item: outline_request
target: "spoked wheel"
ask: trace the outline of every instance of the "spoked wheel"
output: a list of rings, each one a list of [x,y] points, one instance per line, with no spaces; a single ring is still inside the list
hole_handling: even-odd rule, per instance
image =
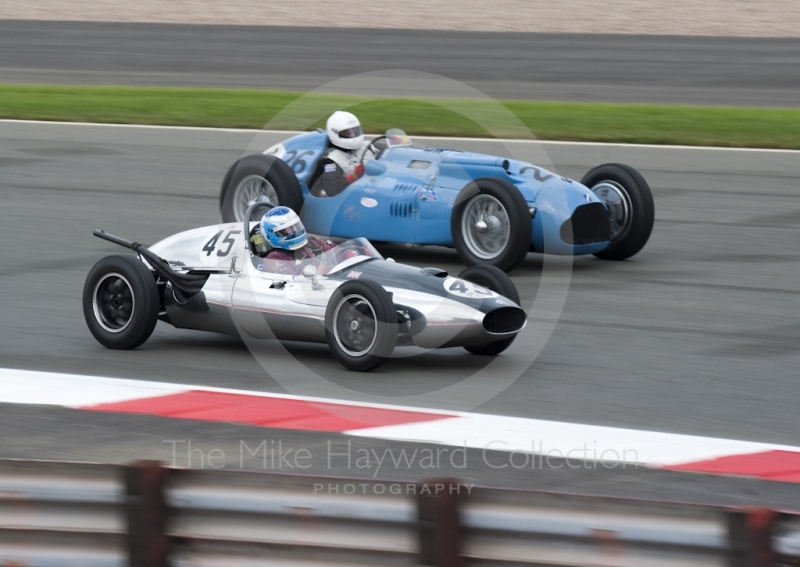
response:
[[[493,266],[483,265],[468,267],[459,274],[459,278],[479,285],[491,290],[519,304],[520,300],[517,289],[510,277],[501,270]],[[492,356],[499,354],[505,350],[512,344],[516,336],[477,345],[463,347],[472,354]]]
[[[130,256],[114,255],[103,259],[92,268],[85,283],[83,295],[83,307],[85,319],[92,334],[100,343],[109,348],[120,349],[130,349],[138,347],[147,340],[154,330],[157,320],[159,308],[159,298],[155,279],[150,271],[138,258]]]
[[[511,236],[509,214],[498,199],[490,195],[481,194],[476,196],[468,202],[461,220],[461,228],[468,248],[474,255],[483,260],[491,260],[504,250],[508,244]]]
[[[368,280],[345,282],[331,295],[326,312],[326,335],[330,350],[339,361],[348,369],[358,371],[367,371],[377,368],[390,356],[396,343],[398,330],[397,315],[390,296],[378,283]]]
[[[635,168],[621,164],[606,164],[594,168],[585,175],[581,182],[591,190],[603,203],[609,211],[611,234],[611,242],[605,249],[595,254],[599,259],[623,260],[636,254],[644,247],[652,231],[654,220],[654,204],[651,190],[644,178]]]
[[[235,187],[232,199],[232,204],[235,220],[241,222],[244,214],[251,204],[264,201],[277,205],[279,201],[277,193],[273,185],[263,177],[259,175],[248,175],[242,179],[240,183]]]
[[[299,213],[302,206],[302,191],[293,170],[283,161],[273,156],[259,155],[251,155],[243,158],[232,165],[223,180],[220,197],[221,214],[223,222],[242,222],[250,205],[260,201],[266,201],[276,205],[285,205]]]
[[[507,180],[486,178],[475,181],[462,190],[462,198],[454,206],[451,221],[451,230],[456,250],[463,261],[468,265],[487,264],[506,271],[512,270],[522,262],[530,248],[532,224],[529,209],[525,200],[517,188]]]

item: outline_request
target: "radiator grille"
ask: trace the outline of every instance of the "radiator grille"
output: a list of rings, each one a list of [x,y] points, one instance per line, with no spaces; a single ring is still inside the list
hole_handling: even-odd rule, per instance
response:
[[[570,219],[563,224],[560,230],[561,239],[566,243],[577,245],[608,241],[611,235],[608,211],[601,203],[590,203],[577,208]]]

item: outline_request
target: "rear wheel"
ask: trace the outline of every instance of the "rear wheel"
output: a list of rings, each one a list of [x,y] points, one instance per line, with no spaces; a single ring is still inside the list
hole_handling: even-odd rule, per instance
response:
[[[249,206],[258,201],[267,201],[275,205],[287,206],[300,213],[303,201],[301,188],[293,171],[285,162],[273,156],[259,155],[251,155],[243,158],[233,164],[223,180],[220,197],[220,207],[222,222],[242,222]]]
[[[644,247],[652,231],[654,220],[654,204],[651,190],[644,178],[635,168],[622,164],[605,164],[594,168],[585,175],[581,182],[593,192],[603,203],[609,211],[611,231],[611,243],[603,250],[594,254],[598,258],[610,260],[623,260],[636,254]]]
[[[531,246],[532,223],[528,205],[516,186],[505,180],[497,178],[484,178],[473,182],[463,189],[453,209],[451,220],[451,232],[456,250],[462,260],[468,265],[491,265],[505,271],[510,271],[517,267],[524,259]]]
[[[362,372],[372,370],[383,364],[392,353],[397,342],[398,326],[397,315],[390,295],[376,282],[369,280],[348,281],[336,289],[329,301],[326,312],[325,325],[327,342],[332,353],[342,365],[351,370]]]
[[[517,289],[510,277],[500,269],[489,265],[476,265],[463,270],[458,277],[489,289],[519,304],[520,300]],[[516,336],[477,345],[472,345],[464,347],[469,353],[480,355],[494,356],[504,351],[512,344]]]
[[[83,311],[89,329],[98,342],[109,348],[116,349],[130,349],[138,347],[150,337],[156,325],[159,309],[159,298],[155,278],[148,268],[137,258],[132,256],[114,255],[100,260],[91,270],[85,283],[83,294]]]

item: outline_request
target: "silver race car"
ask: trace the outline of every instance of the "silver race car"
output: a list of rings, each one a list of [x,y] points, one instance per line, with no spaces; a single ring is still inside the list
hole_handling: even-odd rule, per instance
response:
[[[492,266],[476,264],[454,278],[441,269],[412,267],[383,258],[365,238],[346,240],[318,256],[301,262],[267,260],[253,253],[249,238],[257,223],[247,221],[203,227],[176,234],[150,247],[95,230],[94,235],[134,250],[139,255],[112,255],[101,260],[90,270],[83,292],[83,310],[88,327],[98,341],[110,349],[132,349],[147,341],[159,319],[180,328],[282,340],[326,342],[334,356],[349,370],[366,371],[376,368],[390,357],[396,346],[416,346],[428,349],[460,346],[475,354],[497,355],[508,347],[526,324],[526,313],[520,308],[518,292],[507,274]]]

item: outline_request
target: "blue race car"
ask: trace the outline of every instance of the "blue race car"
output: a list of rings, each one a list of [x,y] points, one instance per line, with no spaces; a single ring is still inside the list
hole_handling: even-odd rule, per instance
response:
[[[299,212],[308,232],[342,238],[366,237],[371,241],[454,247],[466,265],[490,264],[508,272],[518,266],[529,252],[568,255],[593,254],[601,259],[618,260],[629,258],[641,250],[649,238],[654,223],[654,205],[651,190],[640,173],[628,165],[606,164],[591,169],[580,182],[567,179],[527,162],[474,153],[413,146],[404,132],[394,129],[373,140],[364,152],[365,175],[333,194],[313,190],[321,172],[320,158],[330,142],[323,130],[297,135],[258,154],[245,156],[230,167],[222,183],[220,199],[222,222],[242,221],[250,205],[259,200],[288,206]]]

